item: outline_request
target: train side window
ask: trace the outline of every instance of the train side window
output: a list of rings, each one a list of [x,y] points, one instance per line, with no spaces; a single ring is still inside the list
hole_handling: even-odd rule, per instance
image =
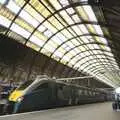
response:
[[[96,91],[96,95],[99,95],[98,91],[97,93]]]
[[[89,95],[92,96],[92,92],[90,91],[89,90]]]
[[[82,90],[77,91],[79,92],[79,95],[82,95]]]
[[[58,83],[58,89],[57,94],[59,99],[64,99],[63,86],[64,85],[59,85]]]
[[[93,91],[91,91],[91,96],[94,96]]]
[[[90,95],[89,89],[88,91],[87,89],[87,94]]]
[[[87,95],[88,95],[88,91],[86,90],[84,90],[84,94]]]

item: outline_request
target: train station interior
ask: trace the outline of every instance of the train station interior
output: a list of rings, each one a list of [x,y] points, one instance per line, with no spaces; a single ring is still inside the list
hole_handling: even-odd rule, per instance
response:
[[[120,40],[120,0],[0,0],[0,120],[40,120],[38,119],[47,120],[120,120],[120,94]],[[112,104],[117,103],[117,108]]]

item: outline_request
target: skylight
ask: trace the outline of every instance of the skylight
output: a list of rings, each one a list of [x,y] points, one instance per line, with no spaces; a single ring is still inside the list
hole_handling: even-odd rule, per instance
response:
[[[20,0],[0,0],[0,26],[6,27],[9,31],[8,36],[13,32],[14,34],[22,36],[23,38],[21,43],[26,43],[26,46],[31,47],[31,48],[40,52],[60,62],[80,71],[80,73],[82,69],[85,73],[89,70],[88,74],[94,75],[94,71],[92,69],[94,65],[98,65],[100,67],[96,67],[97,74],[94,76],[105,82],[109,82],[109,84],[113,84],[111,79],[106,78],[106,76],[99,73],[99,69],[107,71],[113,67],[115,70],[119,68],[110,48],[108,42],[108,38],[104,37],[104,33],[102,27],[98,24],[93,24],[98,22],[95,12],[92,7],[93,6],[87,5],[79,5],[73,6],[69,5],[73,2],[73,4],[77,2],[83,3],[87,3],[87,0],[74,0],[70,3],[69,0],[52,0],[44,1],[36,0],[32,0],[27,3],[26,4],[26,0],[18,1]]]

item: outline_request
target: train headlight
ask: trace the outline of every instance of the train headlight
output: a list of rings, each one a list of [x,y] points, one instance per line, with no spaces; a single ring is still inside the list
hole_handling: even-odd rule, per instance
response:
[[[20,102],[25,98],[22,96],[18,98],[17,101],[18,102]]]

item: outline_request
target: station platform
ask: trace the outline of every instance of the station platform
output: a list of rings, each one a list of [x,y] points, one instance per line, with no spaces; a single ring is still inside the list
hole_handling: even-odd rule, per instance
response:
[[[112,103],[110,102],[104,102],[106,103],[101,103],[89,104],[77,106],[67,107],[54,109],[44,110],[33,112],[23,113],[10,115],[0,116],[0,120],[120,120],[120,112],[118,111],[116,112],[112,110]]]

